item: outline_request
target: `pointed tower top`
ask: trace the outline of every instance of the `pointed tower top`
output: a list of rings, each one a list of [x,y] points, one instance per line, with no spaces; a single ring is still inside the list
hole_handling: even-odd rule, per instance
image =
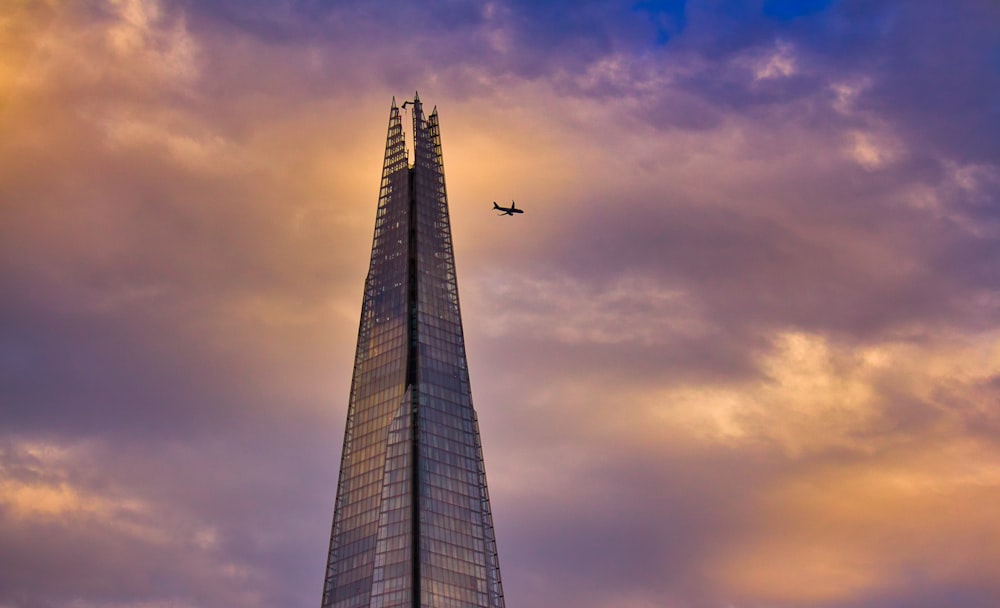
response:
[[[334,512],[323,587],[322,608],[445,605],[467,608],[505,608],[476,412],[473,407],[465,349],[437,118],[424,120],[419,99],[401,101],[404,109],[413,104],[411,125],[404,125],[400,110],[391,110],[368,274],[365,281]]]
[[[396,100],[394,95],[392,98],[391,108],[396,108]]]
[[[414,100],[414,102],[419,102],[419,93],[415,91]]]

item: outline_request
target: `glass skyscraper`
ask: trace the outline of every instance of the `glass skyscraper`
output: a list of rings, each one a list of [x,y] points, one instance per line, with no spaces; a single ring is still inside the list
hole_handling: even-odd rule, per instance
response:
[[[418,95],[409,104],[413,127],[413,164],[408,156],[400,108],[392,101],[370,264],[366,279],[322,603],[322,608],[503,608],[504,602],[477,420],[472,401],[459,302],[445,186],[437,109],[425,117]]]

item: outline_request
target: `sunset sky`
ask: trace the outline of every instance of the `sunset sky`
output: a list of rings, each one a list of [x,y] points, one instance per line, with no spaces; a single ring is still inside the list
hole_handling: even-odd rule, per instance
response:
[[[319,606],[364,278],[367,270],[390,103],[419,95],[439,116],[473,393],[480,425],[508,608],[995,608],[1000,605],[1000,3],[996,0],[614,0],[393,2],[293,0],[2,0],[0,11],[0,608],[314,608]],[[513,199],[526,214],[500,218],[489,207]]]

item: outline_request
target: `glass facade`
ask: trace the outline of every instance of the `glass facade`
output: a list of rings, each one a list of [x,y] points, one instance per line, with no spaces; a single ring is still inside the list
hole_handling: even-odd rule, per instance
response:
[[[412,102],[414,163],[409,163],[400,110],[392,103],[370,267],[366,281],[322,604],[322,608],[382,607],[502,608],[504,604],[477,421],[471,397],[449,221],[437,110],[425,117],[419,97]]]

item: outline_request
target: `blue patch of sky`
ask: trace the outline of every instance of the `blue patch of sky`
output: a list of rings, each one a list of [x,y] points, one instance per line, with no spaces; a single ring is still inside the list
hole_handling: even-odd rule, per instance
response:
[[[765,0],[762,9],[763,15],[780,20],[792,20],[800,17],[812,15],[820,13],[827,9],[832,3],[832,0]]]
[[[686,25],[685,16],[686,0],[643,0],[632,5],[632,11],[643,14],[650,20],[656,30],[655,45],[664,46],[673,37],[682,31]]]

